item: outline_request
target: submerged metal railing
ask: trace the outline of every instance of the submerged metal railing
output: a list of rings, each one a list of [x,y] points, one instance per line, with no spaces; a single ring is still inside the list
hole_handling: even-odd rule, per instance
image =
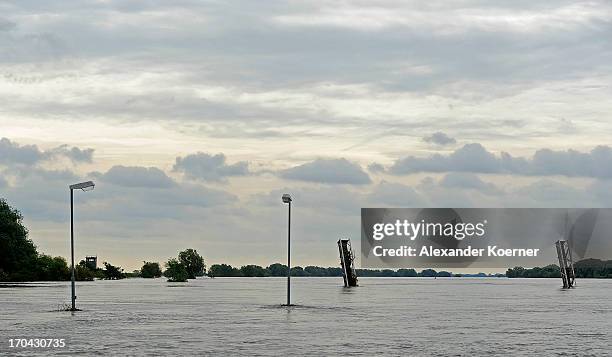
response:
[[[337,242],[339,250],[341,265],[343,271],[344,287],[352,287],[357,286],[357,277],[356,270],[354,266],[354,262],[355,256],[349,239],[341,239]]]
[[[572,258],[571,250],[567,240],[558,240],[555,244],[556,246],[560,269],[561,273],[561,277],[563,281],[563,288],[570,288],[574,287],[575,283],[575,275],[574,266]]]

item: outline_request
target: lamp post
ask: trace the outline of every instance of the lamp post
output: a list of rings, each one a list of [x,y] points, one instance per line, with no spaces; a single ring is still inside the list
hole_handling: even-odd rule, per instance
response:
[[[79,189],[83,191],[89,191],[94,189],[95,184],[91,181],[87,181],[85,182],[78,183],[69,186],[70,192],[70,223],[71,245],[71,311],[76,311],[75,302],[76,298],[75,291],[75,276],[74,253],[74,237],[73,208],[73,191]]]
[[[290,306],[290,271],[291,267],[290,262],[290,249],[291,215],[291,205],[292,199],[289,194],[283,194],[282,198],[282,202],[288,204],[288,230],[287,234],[288,240],[288,250],[287,265],[288,269],[287,274],[287,306]]]

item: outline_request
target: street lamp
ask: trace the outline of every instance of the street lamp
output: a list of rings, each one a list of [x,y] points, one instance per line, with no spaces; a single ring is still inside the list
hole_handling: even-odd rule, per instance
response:
[[[288,269],[287,274],[287,306],[290,306],[290,271],[291,267],[290,262],[290,234],[291,228],[290,230],[291,224],[291,205],[292,199],[289,194],[283,194],[282,199],[283,203],[288,204],[288,234],[287,232],[288,240],[288,256],[287,260],[288,264],[287,265]]]
[[[70,192],[70,222],[71,244],[71,307],[71,311],[76,311],[75,302],[76,298],[75,291],[75,276],[74,253],[74,235],[73,212],[73,191],[79,189],[83,191],[90,191],[94,189],[95,184],[91,181],[87,181],[85,182],[78,183],[69,186]]]

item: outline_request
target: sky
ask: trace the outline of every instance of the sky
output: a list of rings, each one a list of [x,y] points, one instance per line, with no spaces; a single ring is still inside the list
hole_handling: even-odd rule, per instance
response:
[[[360,207],[612,207],[612,4],[608,2],[488,1],[427,2],[417,1],[75,1],[3,1],[0,7],[0,196],[22,212],[32,239],[45,254],[69,256],[69,184],[85,180],[96,181],[95,191],[75,193],[76,256],[93,255],[129,270],[139,268],[143,260],[163,262],[185,248],[196,248],[209,264],[267,264],[286,261],[286,210],[279,197],[285,192],[293,195],[292,262],[299,265],[338,266],[336,239],[344,237],[359,241]]]

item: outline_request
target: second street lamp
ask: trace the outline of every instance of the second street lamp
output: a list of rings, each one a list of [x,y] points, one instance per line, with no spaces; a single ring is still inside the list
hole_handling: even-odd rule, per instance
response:
[[[291,273],[290,268],[291,270],[290,259],[290,248],[291,214],[291,205],[292,199],[289,194],[283,194],[282,198],[282,202],[288,204],[288,231],[287,235],[288,239],[288,255],[287,260],[288,264],[287,265],[288,269],[287,274],[287,306],[290,306],[290,277]]]
[[[74,239],[73,206],[73,191],[79,189],[83,191],[89,191],[94,189],[95,184],[91,181],[84,182],[78,183],[69,186],[70,192],[70,223],[71,245],[71,311],[76,311],[75,302],[76,298],[75,289],[75,276],[74,253]]]

